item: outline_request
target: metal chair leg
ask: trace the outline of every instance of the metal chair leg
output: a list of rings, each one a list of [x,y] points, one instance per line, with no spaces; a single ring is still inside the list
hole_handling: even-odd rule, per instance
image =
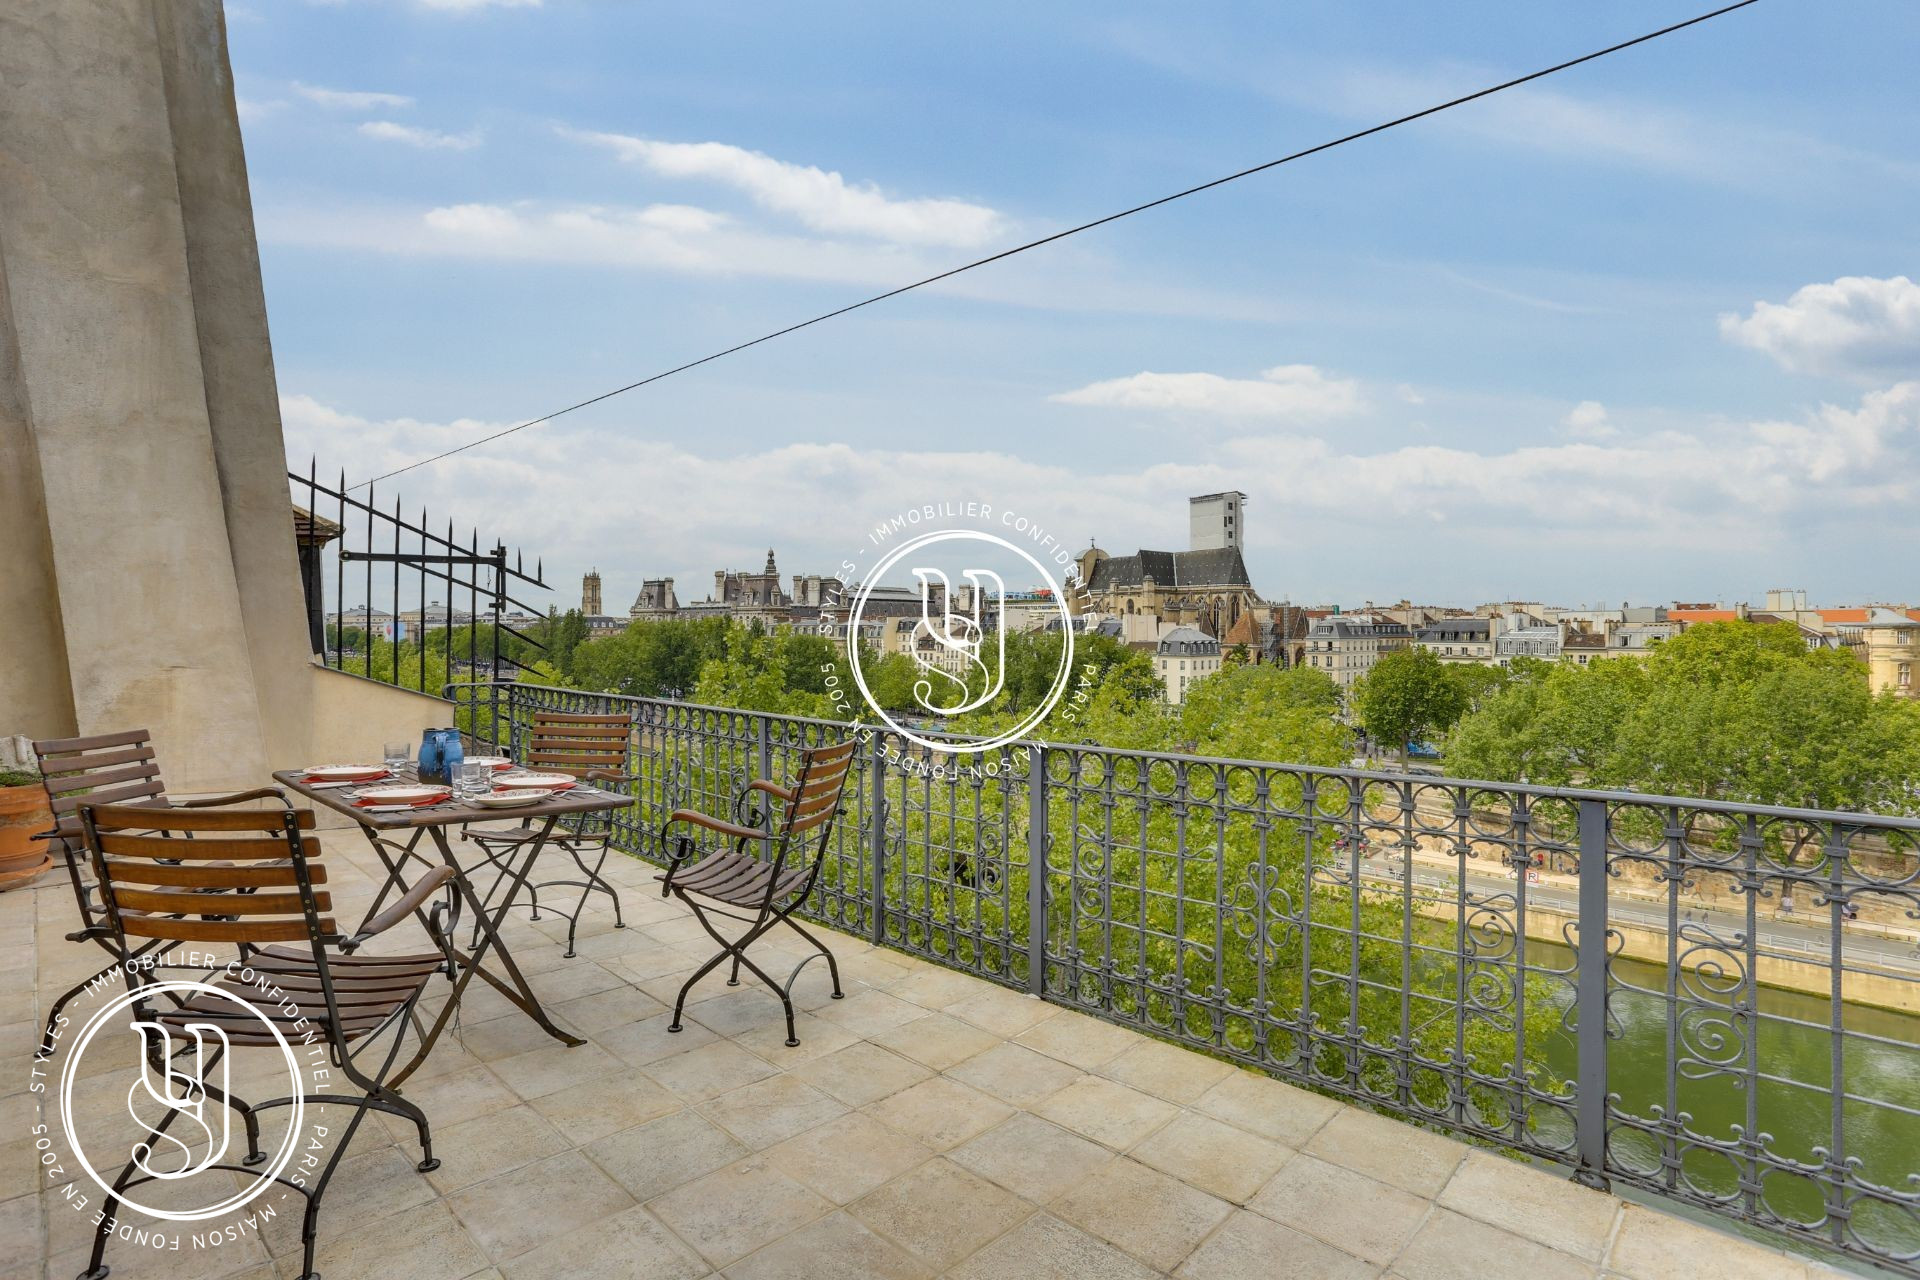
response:
[[[790,913],[779,918],[797,932],[826,958],[829,968],[832,985],[832,999],[843,999],[844,995],[837,970],[837,962],[832,952],[821,941],[792,918]]]

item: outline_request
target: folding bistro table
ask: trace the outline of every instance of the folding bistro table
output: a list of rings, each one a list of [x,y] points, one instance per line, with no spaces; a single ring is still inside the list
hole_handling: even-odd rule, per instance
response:
[[[284,771],[273,774],[278,783],[320,805],[353,819],[389,874],[365,916],[369,919],[379,913],[389,894],[408,888],[401,871],[410,860],[434,865],[420,845],[427,840],[454,875],[447,885],[448,902],[415,913],[452,964],[453,992],[423,1036],[416,1054],[387,1080],[397,1086],[421,1065],[454,1014],[467,984],[477,974],[558,1041],[570,1046],[585,1043],[550,1021],[497,931],[525,885],[532,868],[561,818],[627,807],[632,797],[579,785],[531,805],[506,810],[469,804],[453,798],[439,804],[398,811],[377,811],[355,805],[356,788],[307,783],[305,771]],[[481,899],[451,847],[447,830],[467,823],[497,821],[508,819],[539,827],[536,838],[506,852],[493,865],[506,867],[504,893],[490,905]],[[471,912],[478,932],[471,952],[454,944],[462,910]],[[505,973],[499,976],[485,965],[491,951]],[[411,770],[392,781],[411,781]]]

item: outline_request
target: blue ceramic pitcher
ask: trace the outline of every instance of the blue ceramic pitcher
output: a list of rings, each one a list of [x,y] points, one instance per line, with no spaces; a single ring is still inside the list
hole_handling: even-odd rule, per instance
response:
[[[464,754],[459,732],[456,728],[432,728],[424,731],[417,759],[417,773],[420,781],[450,785]]]

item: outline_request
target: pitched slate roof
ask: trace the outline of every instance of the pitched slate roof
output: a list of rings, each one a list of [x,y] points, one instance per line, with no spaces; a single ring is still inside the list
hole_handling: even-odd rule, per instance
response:
[[[1194,628],[1182,626],[1174,628],[1158,641],[1157,653],[1170,656],[1191,655],[1212,656],[1220,653],[1220,645],[1215,639]]]
[[[1193,589],[1218,587],[1251,588],[1250,576],[1238,547],[1205,550],[1169,552],[1143,549],[1130,556],[1111,557],[1096,563],[1089,586],[1094,592],[1139,587],[1149,575],[1160,588]]]

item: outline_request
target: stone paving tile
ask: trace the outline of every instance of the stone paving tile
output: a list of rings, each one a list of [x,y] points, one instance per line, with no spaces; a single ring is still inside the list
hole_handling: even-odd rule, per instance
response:
[[[1000,1043],[1000,1038],[971,1024],[941,1013],[934,1013],[897,1025],[869,1038],[873,1042],[935,1070],[945,1070]]]
[[[700,1111],[751,1149],[757,1150],[792,1137],[846,1112],[848,1107],[792,1075],[778,1074],[709,1100],[700,1106]]]
[[[1095,1069],[1138,1043],[1139,1034],[1079,1013],[1062,1012],[1021,1032],[1014,1040],[1021,1045],[1038,1050],[1084,1070]]]
[[[1137,1145],[1130,1154],[1135,1159],[1209,1193],[1237,1204],[1244,1204],[1295,1154],[1292,1149],[1256,1136],[1207,1116],[1185,1112]]]
[[[1042,1101],[1080,1078],[1083,1073],[1071,1066],[1031,1049],[1007,1042],[997,1042],[995,1046],[946,1070],[947,1075],[1017,1107],[1029,1107]]]
[[[477,1064],[465,1069],[421,1080],[417,1077],[407,1082],[403,1095],[426,1113],[437,1147],[440,1135],[455,1125],[519,1105],[520,1099],[485,1066]],[[417,1129],[412,1119],[376,1112],[375,1117],[393,1140],[411,1143],[417,1139]]]
[[[1460,1143],[1390,1118],[1348,1108],[1335,1115],[1302,1149],[1321,1160],[1340,1165],[1424,1197],[1436,1196],[1461,1164],[1466,1151]]]
[[[1111,1080],[1088,1075],[1073,1083],[1033,1109],[1036,1114],[1117,1150],[1125,1150],[1173,1118],[1180,1108]]]
[[[1150,1040],[1142,1041],[1099,1067],[1099,1073],[1150,1094],[1180,1104],[1190,1104],[1234,1072],[1234,1068],[1186,1049]]]
[[[1043,1212],[1032,1217],[947,1273],[947,1280],[1007,1280],[1011,1277],[1046,1277],[1050,1280],[1147,1280],[1160,1274],[1105,1242]]]
[[[600,1076],[569,1088],[535,1097],[530,1104],[573,1144],[581,1145],[679,1109],[682,1103],[666,1089],[640,1074],[623,1070],[623,1074]]]
[[[677,1055],[717,1040],[716,1034],[696,1022],[684,1022],[680,1032],[668,1032],[671,1016],[663,1014],[592,1036],[597,1044],[631,1066],[642,1066],[660,1059]]]
[[[610,988],[553,1006],[550,1012],[582,1035],[589,1036],[666,1012],[665,1006],[621,979],[618,984]]]
[[[838,1204],[846,1204],[933,1157],[933,1150],[863,1114],[855,1113],[838,1117],[767,1149],[764,1156],[778,1168]]]
[[[903,1247],[934,1270],[948,1269],[1026,1217],[1035,1206],[944,1159],[933,1159],[853,1203],[848,1210],[868,1226]]]
[[[648,1208],[715,1266],[724,1267],[832,1211],[833,1204],[762,1159],[752,1158],[722,1168],[651,1201]]]
[[[1610,1196],[1577,1185],[1569,1179],[1487,1152],[1471,1152],[1436,1201],[1444,1207],[1502,1228],[1559,1251],[1597,1263],[1603,1259],[1619,1210],[1618,1202]]]
[[[1269,1218],[1381,1265],[1392,1262],[1425,1218],[1431,1205],[1427,1200],[1345,1168],[1302,1154],[1289,1161],[1247,1206]]]
[[[863,1037],[868,1037],[924,1016],[926,1011],[920,1006],[898,998],[876,988],[849,991],[845,999],[823,1003],[814,1010],[818,1016],[828,1019]]]
[[[1182,1280],[1371,1280],[1379,1275],[1381,1268],[1248,1210],[1237,1210],[1191,1254],[1175,1273]]]
[[[567,1046],[549,1040],[545,1046],[532,1051],[493,1061],[490,1065],[497,1076],[524,1099],[530,1100],[606,1076],[625,1073],[624,1064],[595,1044]]]
[[[1001,987],[988,986],[980,993],[946,1007],[946,1012],[1002,1038],[1010,1038],[1059,1013],[1058,1006]]]
[[[435,1132],[435,1153],[442,1165],[425,1177],[443,1194],[480,1182],[568,1149],[571,1143],[555,1126],[529,1105],[521,1104],[505,1111],[484,1115]]]
[[[1037,1204],[1047,1204],[1115,1158],[1108,1149],[1024,1111],[1016,1113],[1004,1123],[950,1151],[949,1159]]]
[[[632,1280],[638,1276],[650,1280],[693,1280],[711,1273],[707,1263],[644,1208],[636,1206],[621,1211],[583,1231],[553,1239],[501,1264],[503,1280]]]
[[[550,1239],[570,1233],[593,1230],[605,1218],[630,1206],[634,1198],[578,1151],[568,1151],[467,1188],[448,1197],[448,1202],[472,1235],[495,1261],[510,1259]]]
[[[646,1201],[749,1155],[748,1149],[691,1108],[600,1139],[583,1148],[587,1155],[638,1200]]]
[[[666,1033],[671,1000],[713,945],[677,904],[659,902],[649,866],[621,858],[608,873],[625,890],[626,930],[597,899],[582,917],[578,958],[562,956],[565,920],[516,912],[504,936],[556,1019],[593,1043],[564,1049],[487,986],[470,984],[452,1027],[405,1089],[430,1115],[441,1169],[421,1176],[412,1123],[386,1115],[362,1127],[322,1209],[319,1263],[334,1279],[523,1280],[548,1276],[692,1280],[722,1267],[733,1280],[862,1276],[965,1280],[1033,1275],[1078,1280],[1175,1275],[1183,1280],[1510,1277],[1610,1276],[1618,1280],[1801,1280],[1837,1272],[1572,1184],[1561,1178],[951,970],[831,933],[848,999],[831,1001],[824,969],[814,966],[795,991],[801,1046],[787,1047],[777,999],[752,982],[730,989],[718,972],[691,991],[682,1033]],[[83,1218],[36,1189],[17,1134],[35,1119],[31,1096],[0,1095],[0,1155],[25,1171],[0,1170],[0,1280],[77,1274],[91,1235]],[[73,909],[61,879],[0,898],[0,962],[17,953],[34,978],[0,993],[0,1056],[34,1039],[43,995],[94,972],[96,956],[62,941]],[[108,1254],[116,1280],[287,1280],[299,1269],[296,1219],[188,1268],[118,1247]],[[329,832],[337,902],[357,908],[371,900],[373,862],[353,832]],[[80,1110],[124,1108],[122,1069],[108,1059],[81,1074]],[[767,954],[787,966],[805,951],[785,938]],[[422,1003],[430,1017],[451,993],[436,982]],[[235,1087],[254,1084],[245,1054],[235,1060]]]
[[[725,1269],[729,1280],[921,1280],[934,1274],[924,1263],[878,1235],[848,1213],[836,1212],[807,1225]]]
[[[937,1150],[944,1151],[989,1128],[1011,1115],[1013,1109],[959,1082],[935,1076],[865,1108],[865,1113]]]
[[[639,1067],[642,1071],[685,1101],[703,1100],[773,1075],[776,1071],[762,1059],[727,1040],[718,1040],[677,1055],[656,1059]]]
[[[411,1280],[461,1280],[485,1268],[489,1260],[470,1228],[461,1222],[445,1201],[437,1201],[369,1223],[364,1229],[335,1221],[329,1230],[324,1201],[314,1268],[322,1274],[342,1277],[404,1275]],[[298,1275],[298,1253],[281,1273],[289,1277]],[[115,1275],[136,1274],[129,1269],[125,1274],[116,1266]]]
[[[1501,1269],[1526,1276],[1531,1280],[1591,1280],[1598,1275],[1597,1266],[1442,1208],[1436,1208],[1395,1261],[1392,1270],[1404,1280],[1478,1280]],[[1699,1273],[1677,1268],[1664,1274],[1694,1276]]]
[[[1691,1224],[1636,1204],[1626,1204],[1605,1268],[1636,1280],[1662,1280],[1680,1274],[1691,1280],[1799,1280],[1807,1274],[1802,1261],[1750,1244],[1723,1233]]]
[[[1248,1131],[1297,1149],[1303,1147],[1326,1123],[1345,1109],[1341,1103],[1246,1070],[1237,1070],[1191,1104],[1197,1110]]]
[[[793,1073],[850,1106],[859,1107],[879,1100],[928,1078],[932,1073],[929,1069],[869,1042],[862,1041],[792,1068]]]
[[[1233,1212],[1226,1202],[1130,1159],[1122,1158],[1107,1164],[1049,1206],[1054,1214],[1104,1239],[1160,1271],[1172,1271]]]

